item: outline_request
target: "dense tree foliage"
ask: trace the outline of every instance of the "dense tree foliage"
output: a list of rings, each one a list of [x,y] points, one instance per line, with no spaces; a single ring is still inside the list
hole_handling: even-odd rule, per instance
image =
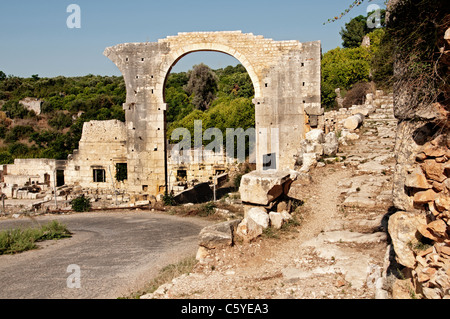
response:
[[[203,110],[208,109],[214,99],[215,99],[217,90],[217,84],[218,80],[216,75],[209,67],[204,64],[200,64],[194,66],[192,70],[188,72],[188,83],[184,87],[185,92],[192,97],[192,102],[196,109]]]
[[[125,102],[126,94],[125,86],[122,77],[106,77],[90,75],[82,77],[68,77],[40,78],[37,74],[29,78],[22,78],[14,76],[0,76],[0,136],[2,140],[0,146],[0,163],[11,163],[14,158],[28,157],[38,157],[60,159],[66,159],[78,145],[81,136],[83,123],[92,120],[103,120],[114,119],[125,120],[125,115],[121,105]],[[26,97],[34,97],[42,100],[41,114],[37,115],[23,106],[19,101]]]
[[[125,116],[122,106],[126,98],[126,91],[123,77],[107,76],[98,76],[41,78],[37,75],[27,78],[5,75],[1,71],[0,76],[0,164],[13,163],[14,158],[45,158],[64,159],[76,149],[82,133],[83,123],[87,121],[117,119],[125,122]],[[169,74],[165,88],[165,100],[168,105],[166,119],[169,127],[188,127],[196,119],[204,120],[204,128],[217,127],[224,129],[228,127],[241,127],[246,128],[254,126],[254,109],[251,100],[254,94],[253,85],[245,69],[242,65],[228,67],[223,69],[213,70],[204,65],[196,66],[191,71]],[[33,97],[42,99],[41,114],[37,115],[23,106],[19,101],[26,97]]]
[[[389,40],[384,28],[370,29],[367,26],[367,20],[373,13],[369,13],[366,17],[362,15],[352,19],[341,32],[344,48],[338,47],[323,54],[322,59],[322,104],[327,110],[336,106],[336,95],[335,91],[338,87],[344,93],[353,88],[356,84],[368,82],[375,82],[376,86],[388,90],[391,86],[391,79],[393,75],[393,65],[392,44]],[[370,40],[370,46],[361,46],[362,40],[367,35]],[[385,10],[381,10],[381,25],[384,25]]]

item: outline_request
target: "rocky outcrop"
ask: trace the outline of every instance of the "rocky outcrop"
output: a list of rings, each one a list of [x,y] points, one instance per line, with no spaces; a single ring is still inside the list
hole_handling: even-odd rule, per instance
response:
[[[394,174],[393,202],[397,212],[389,218],[389,232],[398,262],[405,267],[393,293],[393,298],[401,298],[406,295],[400,291],[408,291],[418,297],[432,299],[450,298],[450,190],[450,142],[448,98],[439,101],[430,88],[409,80],[408,67],[409,59],[408,54],[398,55],[395,64],[397,81],[394,86],[394,114],[399,121],[395,148],[396,162]],[[438,38],[435,44],[439,47],[441,56],[431,72],[438,74],[442,70],[447,70],[450,63],[446,58],[450,52],[450,48],[440,27],[437,23],[433,34],[442,35],[443,39]],[[411,23],[411,17],[403,16],[411,3],[390,1],[389,8],[397,26],[407,19]],[[423,78],[432,77],[435,89],[442,85],[438,81],[444,81],[442,77],[435,74],[431,77],[423,72]],[[433,9],[436,14],[441,11]],[[448,94],[442,91],[442,96]],[[436,6],[441,2],[435,2]],[[422,42],[427,40],[420,38]]]

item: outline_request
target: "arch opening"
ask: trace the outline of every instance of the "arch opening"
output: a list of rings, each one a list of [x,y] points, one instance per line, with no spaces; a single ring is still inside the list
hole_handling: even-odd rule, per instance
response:
[[[227,129],[242,129],[244,134],[255,129],[255,106],[253,102],[255,95],[255,85],[249,73],[243,64],[230,54],[224,52],[212,50],[200,50],[186,52],[176,59],[168,70],[164,80],[163,93],[163,100],[165,104],[164,129],[167,150],[165,158],[166,166],[166,189],[170,192],[176,192],[195,183],[214,182],[215,176],[230,171],[228,166],[232,163],[228,144]],[[199,108],[195,101],[195,92],[192,92],[193,78],[199,73],[206,78],[204,72],[209,72],[215,80],[214,97],[206,109]],[[244,136],[246,158],[250,157],[251,148],[255,146],[255,136]],[[185,146],[191,146],[189,155],[183,150],[178,157],[174,156],[174,146],[181,143]],[[176,129],[188,130],[190,141],[182,141]],[[239,135],[232,139],[238,143],[233,148],[231,155],[239,155]],[[198,147],[202,149],[198,155]]]

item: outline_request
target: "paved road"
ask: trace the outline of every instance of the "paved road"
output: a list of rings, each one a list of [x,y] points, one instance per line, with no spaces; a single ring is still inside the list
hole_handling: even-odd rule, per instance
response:
[[[185,257],[195,254],[197,247],[197,237],[200,229],[210,223],[196,218],[185,218],[147,212],[134,212],[104,213],[90,213],[56,216],[42,216],[31,219],[5,220],[0,221],[0,229],[16,227],[20,225],[43,224],[51,220],[56,219],[65,224],[73,234],[73,238],[43,242],[39,249],[12,255],[0,255],[0,298],[24,298],[28,299],[35,298],[45,299],[50,298],[81,298],[85,299],[104,298],[114,298],[125,296],[139,288],[164,266]],[[80,288],[68,288],[67,277],[74,278],[77,274],[76,267],[79,267],[79,278]],[[76,266],[68,272],[69,264]],[[78,281],[74,280],[70,281],[74,286]]]

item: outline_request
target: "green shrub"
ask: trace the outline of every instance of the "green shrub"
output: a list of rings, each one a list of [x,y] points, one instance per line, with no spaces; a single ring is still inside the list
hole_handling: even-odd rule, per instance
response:
[[[76,198],[71,201],[72,209],[77,212],[86,212],[90,210],[91,206],[90,200],[84,196],[84,194]]]
[[[176,202],[174,198],[173,194],[166,193],[163,197],[163,202],[165,206],[175,206],[176,204]]]

